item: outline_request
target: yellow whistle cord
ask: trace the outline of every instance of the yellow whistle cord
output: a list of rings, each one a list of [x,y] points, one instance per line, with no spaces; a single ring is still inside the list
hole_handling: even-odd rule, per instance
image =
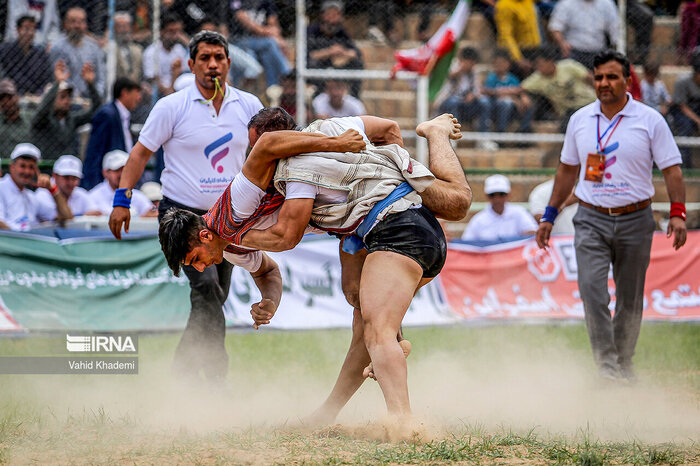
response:
[[[219,77],[215,78],[215,91],[213,96],[209,99],[204,101],[204,103],[209,103],[213,101],[217,94],[217,92],[220,92],[223,98],[225,95],[225,93],[220,84],[218,78]]]

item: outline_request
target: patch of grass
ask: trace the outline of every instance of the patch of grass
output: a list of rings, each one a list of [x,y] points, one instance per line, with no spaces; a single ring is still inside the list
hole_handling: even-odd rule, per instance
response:
[[[659,445],[645,446],[635,442],[630,448],[626,448],[623,456],[627,462],[637,465],[668,464],[673,465],[683,463],[683,455],[677,451],[674,450],[674,446],[670,445]]]
[[[177,424],[149,427],[148,420],[135,412],[118,410],[113,403],[121,400],[99,398],[99,393],[69,409],[50,403],[73,396],[69,393],[46,393],[44,387],[31,376],[0,375],[0,462],[69,463],[79,461],[94,463],[290,464],[383,464],[490,463],[517,459],[543,463],[591,465],[610,464],[675,464],[700,462],[700,447],[696,444],[648,444],[638,441],[603,443],[588,426],[577,435],[549,434],[546,425],[520,431],[503,424],[498,429],[476,420],[465,423],[457,419],[432,441],[388,443],[354,434],[352,430],[332,429],[310,431],[284,425],[271,425],[263,420],[244,426],[198,430]],[[264,393],[257,398],[256,388],[281,379],[292,385],[311,380],[330,390],[350,340],[350,330],[284,332],[265,330],[258,332],[232,332],[225,341],[230,358],[231,388],[237,396],[250,396],[250,405],[265,407]],[[495,354],[494,361],[508,361],[513,347],[519,348],[521,358],[535,360],[560,348],[593,364],[586,330],[582,324],[563,325],[426,328],[403,329],[415,347],[408,366],[442,356],[468,361],[488,348]],[[700,325],[645,324],[637,347],[636,366],[641,379],[679,388],[700,401]],[[161,374],[169,378],[170,361],[180,338],[178,334],[142,335],[139,340],[140,375],[131,377],[83,376],[56,376],[50,381],[78,387],[82,384],[99,387],[98,383],[123,385],[124,391],[113,391],[124,396],[153,389],[146,383]],[[0,339],[0,355],[47,354],[66,343],[63,336]],[[689,439],[697,439],[697,432],[688,432]],[[320,400],[328,392],[317,393]],[[243,389],[236,381],[245,380]]]
[[[439,461],[463,461],[476,459],[477,455],[468,442],[451,440],[447,440],[435,441],[424,444],[410,443],[403,442],[397,445],[387,444],[378,445],[372,451],[358,455],[354,461],[361,464],[368,463],[383,463],[416,464],[427,463]]]

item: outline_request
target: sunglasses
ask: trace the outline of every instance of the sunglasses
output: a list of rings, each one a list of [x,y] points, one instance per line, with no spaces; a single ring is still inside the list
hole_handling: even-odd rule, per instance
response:
[[[488,198],[499,197],[503,197],[507,196],[507,193],[501,192],[497,192],[495,193],[487,194]]]

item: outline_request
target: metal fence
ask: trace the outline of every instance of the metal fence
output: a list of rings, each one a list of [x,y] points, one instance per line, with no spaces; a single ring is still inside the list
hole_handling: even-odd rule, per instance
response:
[[[663,83],[668,95],[647,102],[658,107],[667,117],[690,166],[698,155],[697,125],[684,119],[681,104],[700,114],[697,104],[676,85],[690,79],[692,55],[698,41],[683,19],[697,14],[690,2],[658,0],[652,5],[634,0],[593,0],[523,1],[497,0],[495,7],[473,0],[465,31],[459,40],[451,72],[441,92],[429,101],[428,78],[406,71],[389,80],[395,50],[418,47],[433,35],[454,9],[457,1],[354,0],[338,1],[310,0],[245,1],[185,0],[48,0],[41,2],[17,0],[0,7],[0,31],[4,37],[0,54],[0,108],[0,158],[7,158],[17,142],[33,141],[49,161],[67,152],[84,156],[92,129],[85,125],[99,105],[112,101],[112,87],[118,78],[128,78],[141,86],[141,100],[130,112],[134,140],[154,101],[177,88],[177,77],[187,73],[187,40],[201,27],[216,28],[230,37],[232,61],[231,82],[271,103],[286,107],[301,124],[319,116],[368,113],[398,120],[410,138],[414,124],[432,114],[448,110],[460,117],[466,130],[464,139],[488,151],[504,145],[558,143],[567,116],[587,99],[595,98],[591,82],[584,71],[579,80],[549,81],[541,79],[550,52],[557,67],[564,63],[568,70],[589,70],[593,49],[614,45],[632,58],[639,93]],[[607,8],[596,6],[591,17],[571,7],[576,1],[596,5],[607,2]],[[588,29],[587,39],[576,35],[582,25]]]

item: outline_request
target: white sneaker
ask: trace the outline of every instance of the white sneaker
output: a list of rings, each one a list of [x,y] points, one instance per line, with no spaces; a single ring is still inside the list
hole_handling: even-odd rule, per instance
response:
[[[386,44],[387,42],[386,36],[384,34],[377,26],[371,26],[367,32],[367,38],[379,44]]]
[[[476,145],[479,149],[491,151],[495,151],[499,149],[499,145],[496,142],[488,140],[479,140]]]

